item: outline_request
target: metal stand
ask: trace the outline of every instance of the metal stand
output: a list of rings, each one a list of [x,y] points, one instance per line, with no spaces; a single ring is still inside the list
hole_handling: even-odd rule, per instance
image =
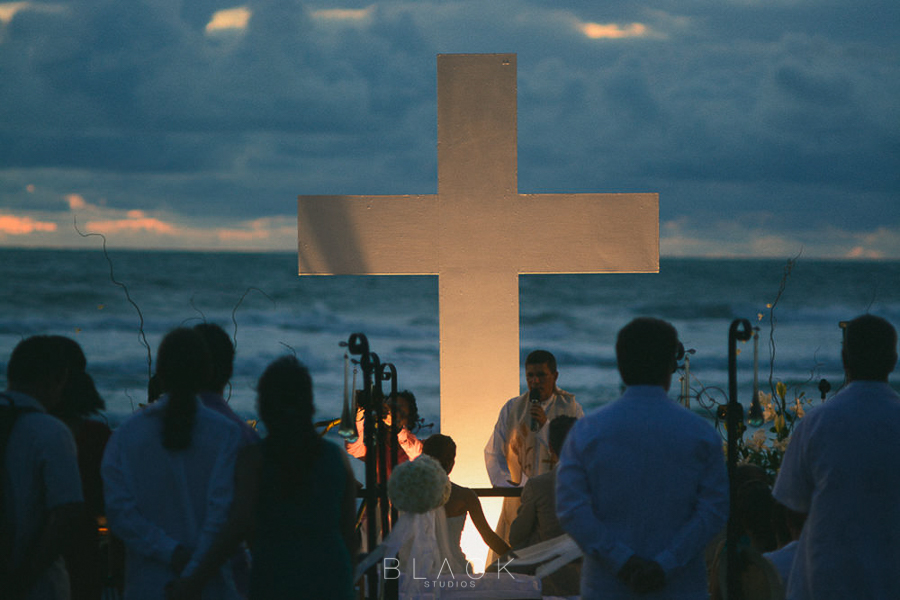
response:
[[[728,600],[744,600],[740,583],[740,571],[738,561],[738,550],[737,546],[740,535],[740,524],[736,517],[736,487],[735,476],[737,461],[737,441],[741,434],[740,427],[743,421],[743,408],[737,399],[737,376],[736,359],[737,355],[736,342],[749,340],[753,333],[749,321],[745,319],[736,319],[730,324],[728,340],[728,362],[729,396],[726,418],[727,442],[727,468],[729,480],[729,514],[726,543],[727,578],[726,585]]]
[[[389,534],[393,521],[387,495],[388,456],[387,449],[387,431],[383,424],[386,409],[382,387],[382,381],[391,381],[392,397],[396,397],[397,375],[394,364],[381,364],[378,355],[370,351],[367,337],[361,333],[353,333],[347,343],[348,353],[359,356],[359,363],[363,373],[363,388],[359,398],[359,405],[364,414],[363,437],[366,450],[365,465],[365,485],[363,496],[366,505],[367,547],[370,552],[377,546],[379,520],[383,539]],[[367,599],[378,600],[380,585],[377,565],[373,565],[366,573]],[[387,580],[385,586],[385,599],[394,600],[399,596],[396,580]],[[396,442],[391,449],[391,465],[396,464],[397,456]],[[391,405],[391,424],[397,420]]]

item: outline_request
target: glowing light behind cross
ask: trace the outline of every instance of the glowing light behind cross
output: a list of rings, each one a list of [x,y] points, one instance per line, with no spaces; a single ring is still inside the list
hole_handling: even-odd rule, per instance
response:
[[[438,194],[409,196],[299,196],[298,203],[299,274],[427,274],[439,276],[441,431],[456,440],[458,452],[452,480],[470,487],[489,487],[482,454],[503,402],[519,393],[519,341],[518,274],[531,273],[658,272],[658,194],[517,194],[516,55],[439,55],[438,64]],[[486,550],[478,537],[479,550],[466,543],[464,551],[476,565],[482,565]],[[489,522],[497,521],[499,502],[483,501]],[[470,522],[464,534],[466,540],[477,539]]]

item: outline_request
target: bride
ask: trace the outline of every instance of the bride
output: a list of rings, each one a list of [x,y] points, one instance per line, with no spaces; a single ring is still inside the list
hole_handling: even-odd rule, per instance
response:
[[[449,498],[443,507],[446,517],[448,532],[451,538],[452,549],[457,555],[458,560],[467,562],[459,543],[462,531],[468,515],[486,544],[498,556],[503,556],[510,550],[510,546],[491,528],[486,519],[479,499],[476,493],[469,489],[451,482],[451,492]],[[456,444],[450,436],[435,434],[424,440],[422,453],[436,459],[449,476],[455,463],[456,453]]]
[[[446,472],[439,462],[430,456],[423,454],[413,461],[404,463],[395,468],[388,483],[388,497],[401,514],[394,528],[378,548],[359,564],[356,574],[357,579],[373,565],[380,567],[382,580],[397,579],[401,600],[464,599],[541,598],[540,580],[535,577],[505,571],[475,574],[459,548],[459,536],[456,524],[451,537],[444,505],[450,500],[453,489]]]

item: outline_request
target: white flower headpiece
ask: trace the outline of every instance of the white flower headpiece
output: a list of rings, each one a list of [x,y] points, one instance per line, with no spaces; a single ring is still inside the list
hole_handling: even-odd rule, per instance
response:
[[[451,486],[448,476],[438,461],[428,455],[421,455],[415,460],[403,463],[394,468],[388,483],[388,495],[392,503],[400,512],[425,513],[446,503],[450,496]]]

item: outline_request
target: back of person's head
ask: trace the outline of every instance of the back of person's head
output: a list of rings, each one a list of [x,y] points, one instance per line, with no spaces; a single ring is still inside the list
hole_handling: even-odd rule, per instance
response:
[[[557,372],[557,362],[555,356],[548,351],[539,349],[531,352],[527,355],[525,362],[526,365],[532,365],[547,364],[549,372],[553,373]]]
[[[285,431],[296,431],[296,429],[311,425],[314,412],[312,379],[308,370],[295,356],[285,355],[271,362],[258,380],[257,391],[258,413],[270,434]]]
[[[41,402],[48,401],[56,402],[62,390],[68,373],[66,353],[57,336],[38,335],[21,340],[14,349],[7,365],[7,379],[9,389],[31,395]],[[45,396],[49,392],[52,397]]]
[[[154,373],[148,381],[147,390],[147,399],[148,403],[152,403],[159,399],[164,393],[161,382],[158,375]]]
[[[163,446],[170,450],[182,450],[190,445],[193,426],[196,414],[196,403],[195,396],[202,388],[202,383],[207,380],[212,367],[208,348],[201,335],[195,331],[183,327],[172,330],[162,339],[157,352],[156,371],[162,390],[168,394],[168,402],[164,415]]]
[[[268,436],[265,441],[265,456],[277,475],[277,484],[283,497],[296,498],[304,491],[309,473],[321,448],[320,440],[311,421],[314,412],[312,379],[308,370],[295,356],[287,355],[274,360],[264,371],[257,383],[257,410],[268,431]]]
[[[99,393],[91,376],[86,372],[87,362],[86,357],[81,347],[76,341],[64,336],[51,336],[59,345],[65,357],[68,374],[61,396],[60,401],[53,409],[53,414],[64,419],[80,419],[99,412],[105,408],[105,403]]]
[[[233,367],[235,352],[234,346],[231,339],[221,326],[213,323],[199,323],[192,328],[202,335],[210,351],[212,362],[212,370],[210,376],[203,386],[203,390],[221,392],[225,388],[233,373]]]
[[[898,356],[897,351],[897,334],[895,328],[883,318],[872,315],[862,315],[849,322],[846,326],[842,356],[849,380],[863,380],[886,381],[896,365]]]
[[[424,440],[422,450],[423,454],[433,457],[437,460],[449,475],[455,463],[457,446],[451,437],[441,434],[433,434]]]
[[[674,371],[678,349],[678,334],[674,327],[667,322],[656,318],[642,317],[633,320],[619,331],[616,343],[616,353],[618,369],[625,385],[663,385]]]
[[[566,438],[571,428],[578,419],[574,416],[562,415],[556,417],[550,421],[548,433],[550,450],[557,456],[559,456]]]
[[[745,482],[737,489],[735,503],[736,516],[744,533],[749,539],[754,548],[760,552],[767,552],[777,549],[777,528],[778,514],[777,507],[767,483],[757,480],[751,480]]]

